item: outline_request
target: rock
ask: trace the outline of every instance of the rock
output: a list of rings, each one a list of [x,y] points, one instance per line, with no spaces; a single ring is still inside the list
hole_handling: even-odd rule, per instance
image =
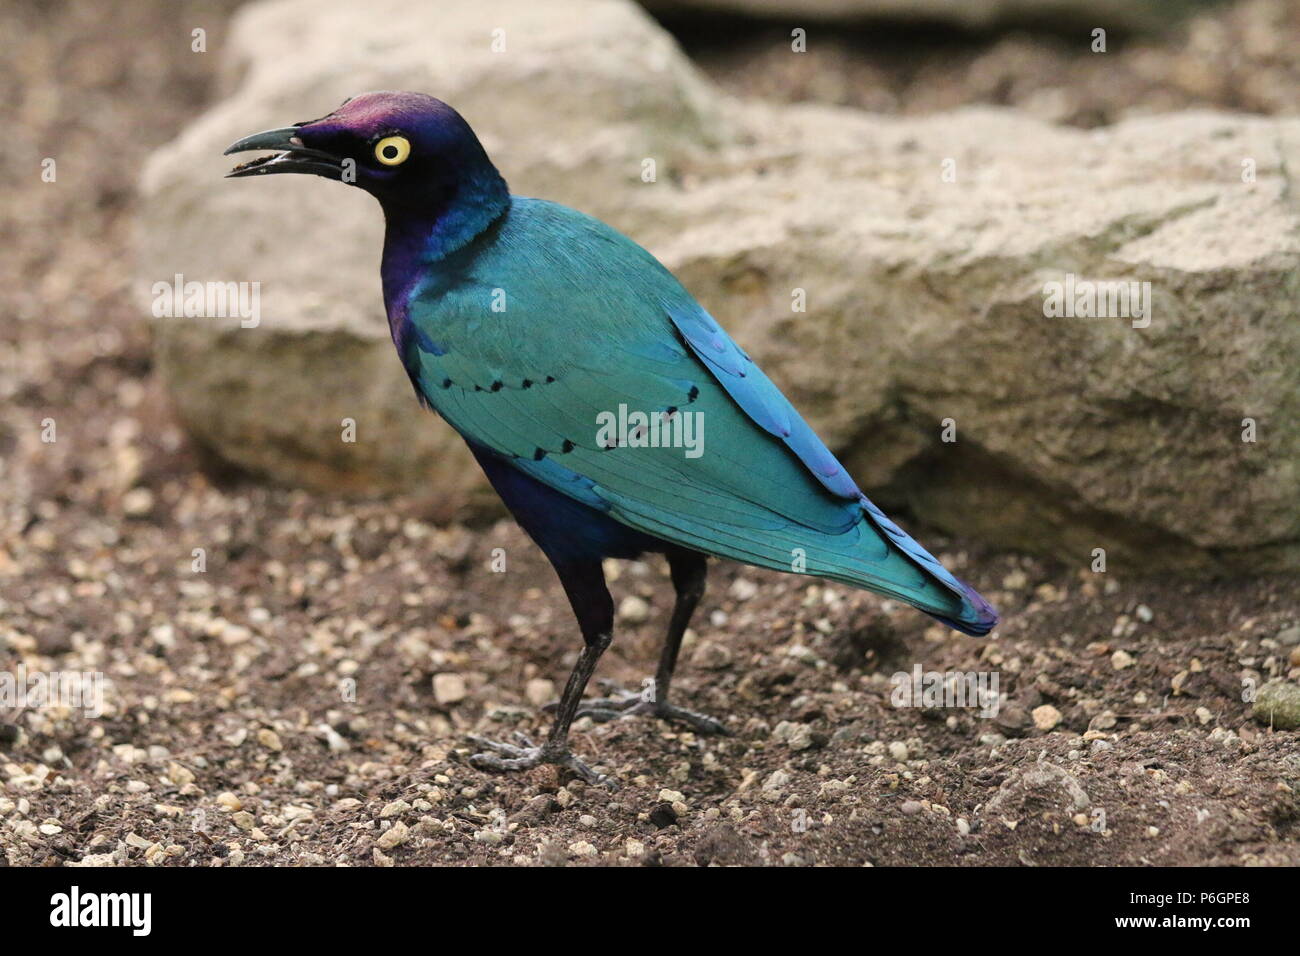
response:
[[[696,647],[691,656],[691,666],[696,669],[709,670],[722,670],[731,666],[733,659],[732,651],[727,647],[712,641],[701,641]]]
[[[1109,710],[1105,710],[1093,717],[1089,724],[1089,730],[1100,731],[1108,730],[1113,728],[1118,724],[1118,719],[1114,712]]]
[[[1259,688],[1252,712],[1253,717],[1259,722],[1280,730],[1289,730],[1300,729],[1300,684],[1282,680],[1273,680]]]
[[[774,740],[783,743],[793,751],[802,751],[814,747],[816,742],[810,724],[788,721],[780,721],[772,734]]]
[[[148,488],[134,488],[124,494],[122,500],[122,509],[125,514],[132,517],[140,517],[146,515],[152,511],[154,504],[154,495]]]
[[[525,697],[533,706],[539,708],[556,699],[556,691],[554,682],[549,679],[535,678],[529,680],[525,687]]]
[[[402,821],[398,820],[378,837],[375,842],[377,848],[383,851],[390,851],[408,841],[411,835],[410,828]]]
[[[438,704],[445,706],[457,703],[465,699],[468,693],[464,678],[454,673],[440,673],[433,676],[432,685],[435,698]]]
[[[1285,646],[1300,645],[1300,625],[1296,625],[1284,629],[1278,632],[1275,639],[1281,644]]]
[[[1141,116],[1098,130],[1069,129],[990,107],[899,120],[841,108],[737,101],[715,90],[643,11],[621,0],[504,0],[492,8],[511,55],[492,54],[480,4],[462,0],[427,7],[392,1],[276,0],[245,6],[233,23],[221,87],[228,95],[150,159],[143,181],[139,275],[148,285],[174,277],[263,281],[261,323],[242,329],[238,319],[156,319],[156,362],[180,416],[198,442],[228,462],[285,483],[344,491],[435,488],[447,509],[476,501],[486,486],[451,429],[418,410],[389,340],[378,292],[380,213],[367,195],[307,177],[221,183],[223,146],[249,131],[323,113],[366,87],[425,89],[451,102],[471,121],[516,191],[566,202],[613,223],[660,257],[784,389],[882,507],[905,505],[932,524],[999,545],[1084,561],[1104,547],[1109,568],[1193,571],[1300,567],[1300,392],[1292,385],[1300,357],[1300,208],[1289,200],[1285,165],[1300,166],[1300,120],[1195,112]],[[1049,285],[1069,279],[1151,282],[1151,324],[1136,329],[1128,318],[1047,318]],[[342,419],[356,421],[355,442],[341,441]],[[656,181],[641,181],[643,159],[655,159]],[[942,442],[943,420],[952,419],[957,441]],[[791,311],[798,289],[806,296],[806,312]]]
[[[1032,709],[1031,715],[1034,726],[1040,731],[1050,731],[1060,723],[1062,715],[1058,709],[1048,703]]]
[[[644,599],[636,595],[629,595],[621,601],[618,611],[618,620],[628,624],[640,624],[648,620],[650,613],[650,606]]]
[[[1022,705],[1014,701],[1010,701],[1001,705],[992,719],[994,724],[1004,731],[1015,736],[1020,736],[1031,721],[1030,715]]]
[[[1003,589],[1008,590],[1023,590],[1028,584],[1028,576],[1022,569],[1016,569],[1004,576],[1002,584]]]
[[[983,813],[991,815],[1040,806],[1052,809],[1075,811],[1086,809],[1090,804],[1090,799],[1077,779],[1059,766],[1044,761],[1015,769],[1003,782],[998,791],[984,806]],[[1063,795],[1069,801],[1062,801]]]
[[[1049,21],[1058,27],[1103,25],[1115,31],[1152,30],[1165,26],[1191,7],[1185,3],[1179,7],[1153,0],[981,0],[965,0],[959,3],[948,0],[642,0],[643,6],[657,14],[681,14],[685,12],[706,12],[716,16],[739,14],[754,18],[771,18],[806,25],[835,21],[900,21],[912,23],[942,23],[973,30],[988,30],[1003,24],[1039,25]]]
[[[1134,662],[1134,658],[1129,653],[1122,649],[1118,649],[1112,654],[1111,659],[1112,667],[1116,670],[1121,670],[1126,669],[1132,666]]]
[[[924,808],[920,802],[913,800],[907,800],[902,803],[899,811],[905,815],[915,815],[921,813]]]
[[[751,580],[742,577],[734,580],[729,590],[729,595],[739,601],[747,601],[758,593],[758,585]]]
[[[351,747],[350,743],[331,726],[324,722],[316,726],[317,736],[324,740],[329,750],[333,752],[347,752]]]

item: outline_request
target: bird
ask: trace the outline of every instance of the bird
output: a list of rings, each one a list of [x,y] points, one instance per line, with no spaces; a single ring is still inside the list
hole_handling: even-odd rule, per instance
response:
[[[513,194],[467,121],[443,101],[422,93],[381,91],[357,95],[324,117],[246,136],[225,152],[268,152],[227,172],[229,178],[308,173],[362,189],[378,200],[386,223],[380,277],[392,343],[418,400],[457,431],[511,514],[553,566],[574,613],[583,644],[542,743],[471,736],[471,765],[486,771],[516,771],[552,763],[591,783],[617,784],[574,754],[567,738],[574,719],[650,715],[705,733],[728,733],[726,723],[675,704],[669,694],[682,639],[704,592],[709,556],[839,582],[915,607],[955,630],[986,636],[999,621],[994,609],[873,504],[783,393],[664,265],[637,243],[594,217],[553,202]],[[615,607],[604,577],[605,558],[630,559],[647,554],[663,554],[676,596],[656,673],[640,691],[583,700],[598,662],[614,637]]]

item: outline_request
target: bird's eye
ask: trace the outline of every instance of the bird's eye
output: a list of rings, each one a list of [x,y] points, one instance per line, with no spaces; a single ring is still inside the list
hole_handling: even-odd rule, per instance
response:
[[[411,149],[409,141],[405,137],[399,136],[388,136],[376,143],[374,149],[375,158],[382,164],[390,166],[398,166],[408,158]]]

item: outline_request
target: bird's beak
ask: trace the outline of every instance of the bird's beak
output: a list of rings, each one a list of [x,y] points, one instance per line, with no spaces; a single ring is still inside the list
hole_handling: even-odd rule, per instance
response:
[[[278,173],[309,173],[335,179],[342,179],[343,168],[341,159],[326,152],[306,147],[298,135],[301,125],[296,125],[257,133],[239,140],[225,150],[224,155],[253,150],[278,150],[275,155],[260,157],[237,166],[228,173],[226,178],[237,178],[255,175]]]

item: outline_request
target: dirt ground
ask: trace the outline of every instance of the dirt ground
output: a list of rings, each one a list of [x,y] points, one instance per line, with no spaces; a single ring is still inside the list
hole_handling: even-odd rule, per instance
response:
[[[863,592],[800,578],[716,564],[673,688],[679,703],[727,719],[731,737],[701,737],[643,718],[576,726],[575,750],[622,782],[618,791],[585,785],[549,768],[503,777],[469,767],[466,733],[542,735],[547,719],[537,712],[572,666],[579,640],[551,569],[511,523],[436,527],[428,503],[402,499],[349,502],[264,486],[206,463],[177,426],[151,369],[146,299],[131,282],[130,219],[140,161],[204,104],[217,53],[191,54],[188,31],[202,24],[216,52],[231,3],[19,4],[0,7],[0,100],[9,112],[0,151],[9,174],[0,187],[0,667],[105,674],[111,683],[103,716],[53,709],[0,709],[0,862],[15,865],[467,864],[794,865],[1300,864],[1300,736],[1252,720],[1242,682],[1300,673],[1300,581],[1280,578],[1206,582],[1130,579],[979,548],[907,524],[1000,607],[1006,623],[989,639],[964,638]],[[945,39],[961,49],[900,59],[862,49],[786,94],[913,111],[975,100],[1024,104],[1050,60],[1055,87],[1068,92],[1064,122],[1107,122],[1121,110],[1188,105],[1295,112],[1296,80],[1277,51],[1300,46],[1300,24],[1291,5],[1254,1],[1223,8],[1164,38],[1115,50],[1111,85],[1088,81],[1096,64],[1043,38],[1041,56],[1008,55],[1023,38]],[[621,627],[598,675],[631,687],[652,671],[672,594],[659,561],[614,566]],[[1005,700],[993,718],[969,708],[893,707],[891,675],[919,665],[925,670],[997,673]],[[711,73],[738,89],[769,94],[765,26],[729,51],[702,37],[687,43]],[[1207,87],[1193,79],[1219,49],[1207,37],[1234,45],[1234,64]],[[40,182],[42,157],[58,157],[57,182]],[[873,104],[867,91],[874,75],[891,95]],[[57,441],[41,442],[43,420],[54,419]],[[490,569],[495,548],[505,549],[505,573]]]

